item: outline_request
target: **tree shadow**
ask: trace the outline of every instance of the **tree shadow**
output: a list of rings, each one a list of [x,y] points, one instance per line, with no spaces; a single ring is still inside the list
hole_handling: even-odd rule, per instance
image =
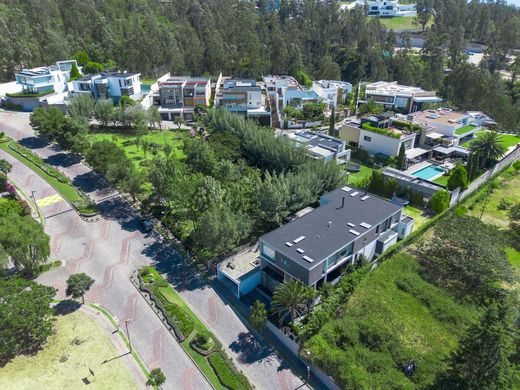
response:
[[[27,148],[32,149],[38,149],[43,148],[49,145],[49,144],[45,139],[33,136],[32,137],[28,137],[24,138],[19,141],[19,144]]]
[[[80,309],[81,305],[80,303],[69,299],[70,300],[65,300],[61,301],[57,304],[54,307],[54,314],[57,315],[67,315],[72,313]]]
[[[106,190],[107,195],[113,191],[107,182],[99,175],[92,171],[88,171],[90,172],[76,176],[73,181],[72,184],[83,192],[88,193],[98,191]]]
[[[239,355],[239,361],[242,363],[249,364],[266,360],[267,364],[269,360],[269,356],[273,353],[270,347],[259,343],[252,333],[241,332],[238,336],[238,339],[232,342],[229,346],[230,349]]]
[[[75,165],[81,162],[81,157],[78,155],[70,153],[59,153],[49,157],[45,160],[43,160],[47,163],[55,166],[68,167]]]
[[[144,220],[121,196],[114,196],[97,204],[99,212],[104,218],[114,220],[120,225],[123,230],[131,232],[139,231],[144,235],[148,234],[143,224]]]

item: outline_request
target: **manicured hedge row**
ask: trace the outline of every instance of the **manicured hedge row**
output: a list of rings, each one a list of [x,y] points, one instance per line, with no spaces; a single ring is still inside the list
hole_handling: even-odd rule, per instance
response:
[[[250,386],[247,380],[243,375],[232,370],[225,357],[219,352],[211,354],[208,358],[208,360],[215,373],[218,377],[222,385],[230,389],[235,390],[249,389]]]

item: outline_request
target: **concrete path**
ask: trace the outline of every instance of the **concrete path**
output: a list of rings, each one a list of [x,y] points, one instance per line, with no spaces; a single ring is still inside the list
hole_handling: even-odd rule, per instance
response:
[[[0,122],[2,130],[60,169],[78,187],[99,203],[102,218],[95,222],[85,222],[63,201],[42,208],[46,219],[46,231],[51,237],[52,257],[65,261],[65,266],[51,271],[41,276],[38,281],[57,287],[63,296],[66,278],[72,273],[85,272],[91,275],[96,281],[86,298],[107,308],[121,320],[130,318],[130,335],[136,349],[150,368],[161,367],[168,378],[165,388],[186,389],[205,389],[208,385],[176,341],[169,335],[162,324],[129,281],[129,274],[135,269],[146,264],[156,264],[158,269],[167,275],[186,302],[212,330],[236,362],[258,389],[302,389],[307,387],[268,346],[261,356],[245,356],[239,346],[240,336],[250,332],[241,320],[215,290],[208,285],[173,247],[154,234],[150,235],[142,231],[142,220],[121,196],[116,193],[99,177],[75,157],[60,151],[35,136],[29,124],[27,113],[0,112]],[[55,192],[38,176],[33,174],[24,166],[17,165],[12,174],[28,193],[36,187],[36,199],[52,196]],[[2,151],[0,158],[6,158]]]

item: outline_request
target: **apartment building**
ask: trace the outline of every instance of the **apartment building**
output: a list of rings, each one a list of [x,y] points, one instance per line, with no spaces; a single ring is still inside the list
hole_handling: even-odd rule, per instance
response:
[[[368,83],[365,87],[365,98],[358,101],[358,104],[364,103],[368,100],[372,100],[377,103],[383,105],[385,109],[405,113],[409,113],[421,110],[424,103],[437,103],[442,101],[441,97],[437,97],[435,91],[426,91],[418,87],[400,85],[396,82],[379,81],[374,83]]]
[[[368,260],[383,252],[400,238],[408,236],[412,232],[414,220],[403,214],[403,207],[379,197],[354,188],[345,186],[321,197],[319,207],[260,238],[261,282],[264,288],[273,291],[281,283],[296,279],[305,285],[319,288],[325,282],[331,282],[339,278],[344,267],[357,261],[362,255]]]
[[[73,81],[73,94],[89,94],[97,101],[100,99],[111,99],[117,105],[123,96],[127,96],[136,101],[142,98],[140,77],[141,73],[132,73],[124,71],[117,72],[103,72],[92,75],[88,75]]]
[[[70,76],[70,71],[74,65],[78,66],[76,60],[67,60],[65,61],[57,61],[54,65],[34,68],[30,69],[24,69],[16,73],[15,72],[16,83],[21,86],[24,93],[38,94],[49,93],[62,93],[68,91],[68,83]]]
[[[352,86],[350,83],[341,81],[333,80],[319,80],[313,82],[312,89],[316,92],[323,102],[327,103],[329,109],[335,108],[339,105],[345,105],[348,96],[352,91]]]
[[[184,120],[192,120],[194,116],[195,107],[199,105],[204,106],[209,106],[212,88],[210,79],[203,77],[187,77],[180,76],[172,77],[159,83],[159,93],[154,96],[154,104],[159,105],[159,111],[163,120],[174,120],[175,117],[180,117]]]

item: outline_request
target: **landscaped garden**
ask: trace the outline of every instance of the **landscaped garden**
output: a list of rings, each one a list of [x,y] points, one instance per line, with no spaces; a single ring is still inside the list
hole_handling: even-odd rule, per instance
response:
[[[44,348],[33,355],[19,355],[0,369],[0,388],[7,389],[27,389],[31,388],[52,389],[67,389],[89,387],[84,380],[90,381],[95,388],[114,388],[135,389],[139,388],[132,373],[122,360],[117,358],[120,354],[116,350],[104,329],[92,318],[81,312],[77,311],[70,314],[56,316],[55,330],[45,343]],[[93,371],[95,376],[90,375],[89,369]]]
[[[143,267],[139,272],[139,278],[141,287],[150,293],[165,315],[168,321],[173,328],[182,346],[216,389],[250,389],[251,387],[246,377],[238,371],[234,365],[226,355],[221,344],[186,304],[168,282],[152,267]]]
[[[509,148],[516,145],[516,144],[520,143],[520,136],[511,134],[499,134],[501,144],[505,146],[507,148]],[[474,139],[478,137],[487,131],[488,130],[481,130],[479,131],[478,131],[474,134],[474,138],[467,141],[462,144],[461,146],[465,148],[469,148],[471,143],[475,140]]]
[[[369,166],[359,162],[355,161],[350,161],[354,164],[359,165],[360,169],[358,172],[354,172],[350,173],[349,171],[348,180],[348,184],[351,184],[352,186],[356,186],[360,185],[371,177],[373,170],[373,168],[369,167]]]
[[[410,30],[421,30],[422,28],[420,24],[416,20],[415,16],[403,16],[401,17],[379,18],[380,23],[384,25],[387,29],[391,29],[395,31]],[[429,26],[432,24],[432,20],[426,25]]]

